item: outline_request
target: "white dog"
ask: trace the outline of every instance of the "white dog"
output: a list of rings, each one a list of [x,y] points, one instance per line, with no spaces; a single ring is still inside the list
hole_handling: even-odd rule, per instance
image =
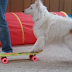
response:
[[[56,44],[56,42],[61,44],[63,42],[67,45],[70,50],[72,50],[72,19],[67,17],[57,16],[59,15],[54,15],[49,12],[48,11],[47,9],[43,4],[41,0],[36,0],[34,4],[33,4],[28,8],[24,10],[25,15],[26,14],[30,14],[31,15],[33,20],[35,24],[34,23],[33,30],[35,35],[37,39],[36,43],[34,45],[30,51],[31,52],[39,52],[41,49],[42,51],[42,49],[46,43],[48,44],[52,44],[52,42],[55,42]]]

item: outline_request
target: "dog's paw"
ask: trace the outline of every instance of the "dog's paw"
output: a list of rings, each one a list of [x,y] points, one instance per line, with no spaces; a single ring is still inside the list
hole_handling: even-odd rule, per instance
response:
[[[32,49],[28,52],[33,53],[37,53],[43,50],[41,49]]]

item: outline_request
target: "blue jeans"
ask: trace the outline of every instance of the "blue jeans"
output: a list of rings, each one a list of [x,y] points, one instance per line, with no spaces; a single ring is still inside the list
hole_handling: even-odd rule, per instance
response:
[[[8,2],[8,0],[0,0],[0,39],[2,46],[2,51],[5,52],[12,52],[13,51],[12,48],[11,44],[9,31],[8,26],[6,21],[5,14]]]

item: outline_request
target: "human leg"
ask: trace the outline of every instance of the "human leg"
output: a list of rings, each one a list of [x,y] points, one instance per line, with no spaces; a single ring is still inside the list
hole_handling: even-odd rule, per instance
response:
[[[12,52],[14,50],[12,50],[10,38],[8,26],[6,21],[5,14],[7,6],[8,0],[0,0],[0,39],[2,46],[2,51],[5,52]]]

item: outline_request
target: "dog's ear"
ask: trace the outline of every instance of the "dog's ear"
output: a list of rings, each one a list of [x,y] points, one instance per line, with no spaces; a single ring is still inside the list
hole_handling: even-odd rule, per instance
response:
[[[39,0],[35,0],[35,1],[39,1]],[[40,0],[41,1],[41,0]]]
[[[40,0],[35,0],[37,1],[36,5],[38,8],[40,4]]]

